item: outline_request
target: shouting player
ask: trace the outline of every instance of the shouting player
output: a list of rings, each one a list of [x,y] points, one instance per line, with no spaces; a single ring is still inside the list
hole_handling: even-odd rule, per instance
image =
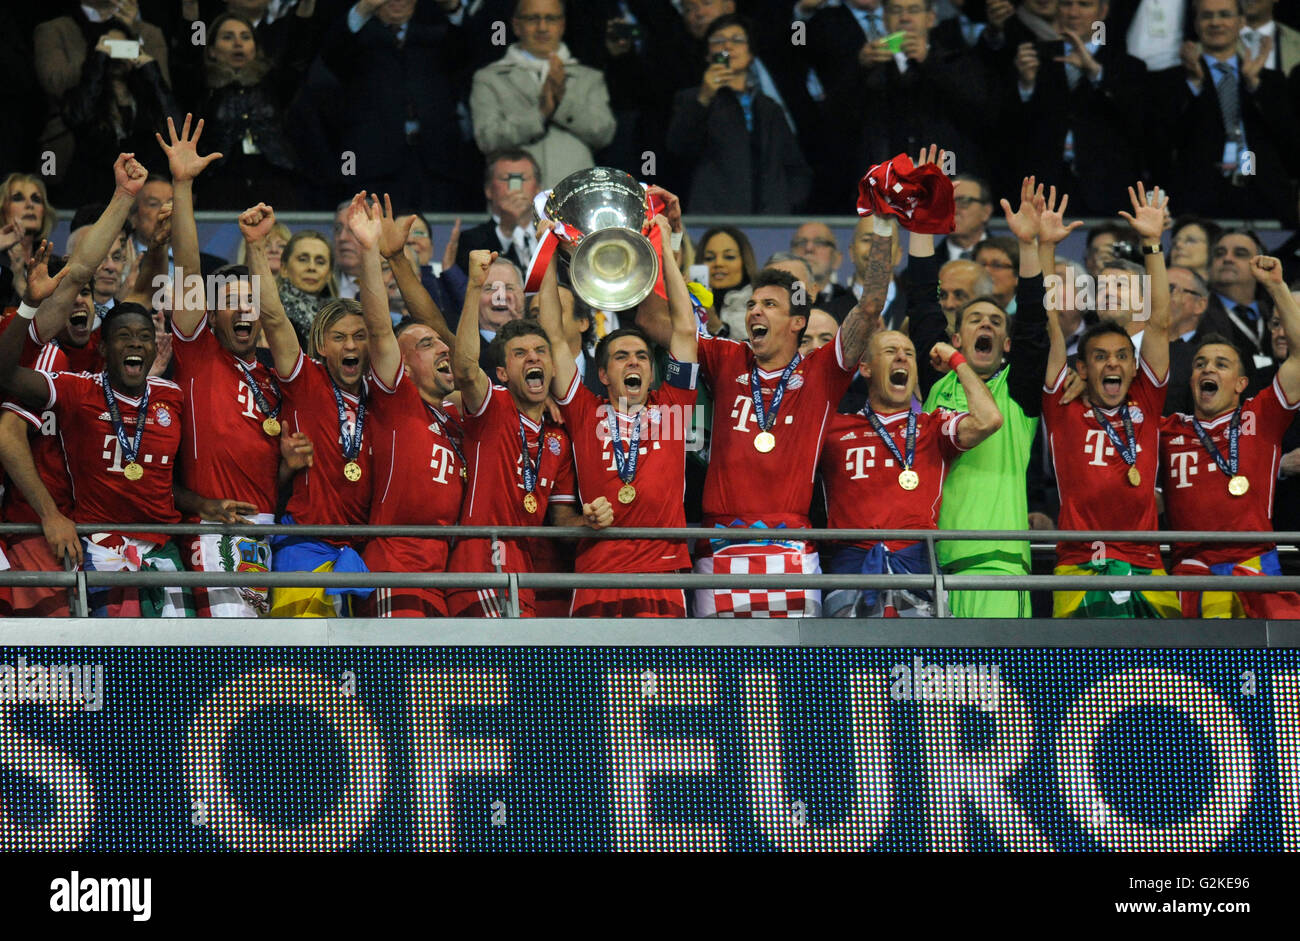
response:
[[[382,212],[376,207],[380,223],[379,250],[389,261],[408,309],[419,321],[404,321],[395,332],[405,378],[391,391],[379,385],[371,400],[371,447],[375,484],[369,519],[370,525],[454,525],[458,520],[467,475],[458,413],[447,399],[454,389],[445,322],[418,278],[404,249],[415,215],[395,221],[387,194]],[[363,557],[370,571],[441,572],[447,568],[449,548],[448,540],[415,537],[379,536],[369,539]],[[362,613],[382,617],[447,616],[445,592],[440,588],[409,587],[377,589],[361,606]],[[393,334],[393,327],[376,325],[376,334]]]
[[[263,290],[262,321],[284,397],[284,413],[288,430],[304,434],[314,445],[313,464],[295,475],[284,521],[291,524],[328,525],[344,528],[368,523],[374,476],[367,427],[370,393],[367,375],[384,390],[393,390],[401,379],[401,354],[392,332],[378,246],[380,223],[362,192],[356,195],[345,217],[350,234],[362,245],[361,300],[333,299],[320,307],[313,322],[310,336],[313,359],[306,358],[274,290]],[[346,538],[317,539],[285,535],[271,539],[275,564],[278,571],[367,571],[361,556]],[[325,616],[349,614],[352,597],[368,597],[374,589],[338,588],[323,589],[293,588],[272,591],[272,616]],[[262,203],[242,215],[240,225],[258,229],[272,210]]]
[[[543,329],[533,321],[511,320],[503,325],[492,342],[497,377],[505,386],[494,386],[480,365],[479,301],[496,252],[471,251],[469,281],[458,327],[452,364],[456,387],[461,391],[465,433],[464,451],[472,471],[460,514],[462,525],[540,526],[548,516],[558,526],[582,521],[595,528],[612,523],[613,515],[609,505],[592,505],[581,518],[573,509],[575,487],[570,439],[564,428],[547,422],[545,404],[554,369],[550,343]],[[531,572],[534,568],[526,540],[460,539],[451,554],[450,572]],[[454,616],[501,617],[505,612],[504,599],[494,590],[454,589],[448,595],[448,610]],[[532,616],[535,610],[533,591],[522,590],[519,616]]]
[[[1177,413],[1161,420],[1160,451],[1166,519],[1172,530],[1203,530],[1210,519],[1219,530],[1266,531],[1272,529],[1271,511],[1282,452],[1281,441],[1300,407],[1300,308],[1283,280],[1282,263],[1273,257],[1255,256],[1249,267],[1256,279],[1270,295],[1288,337],[1288,353],[1269,386],[1243,402],[1242,397],[1250,381],[1240,350],[1227,338],[1213,333],[1200,339],[1192,355],[1191,393],[1193,414]],[[1183,543],[1172,546],[1175,575],[1282,575],[1275,546],[1268,543]],[[1293,592],[1268,593],[1247,591],[1239,592],[1180,592],[1184,617],[1300,618],[1300,596]]]
[[[573,355],[556,356],[551,386],[572,439],[579,492],[585,514],[609,506],[615,525],[634,527],[684,527],[685,446],[689,415],[695,400],[697,322],[686,285],[677,267],[670,263],[663,266],[673,327],[671,355],[675,367],[668,381],[652,392],[653,356],[649,341],[638,328],[624,328],[608,333],[596,346],[594,368],[608,395],[599,399],[584,384]],[[580,540],[575,572],[663,572],[689,569],[690,561],[684,540]],[[578,589],[574,594],[570,615],[614,617],[686,617],[685,598],[682,589]],[[556,259],[553,255],[540,291],[540,319],[553,349],[566,350]],[[665,218],[656,218],[666,245],[671,237]]]
[[[172,226],[176,279],[172,322],[174,378],[186,396],[185,433],[179,461],[181,485],[196,493],[220,493],[238,500],[249,521],[261,524],[274,523],[280,460],[281,407],[283,396],[269,367],[255,355],[262,331],[259,302],[277,303],[267,260],[265,240],[276,220],[268,211],[253,225],[241,216],[240,223],[250,267],[228,266],[213,293],[201,289],[199,241],[193,206],[193,181],[220,153],[198,156],[197,146],[204,124],[200,119],[191,134],[191,117],[187,115],[180,135],[168,118],[169,143],[157,138],[168,158],[174,188]],[[263,572],[271,570],[270,545],[265,539],[247,536],[203,534],[190,537],[190,567],[208,572]],[[201,616],[256,617],[269,611],[269,593],[265,588],[197,588],[194,601]],[[235,523],[241,517],[229,506],[221,517],[201,521]],[[263,290],[255,291],[250,273]]]
[[[945,475],[954,458],[981,443],[1000,428],[1003,421],[988,387],[963,356],[947,343],[936,343],[929,356],[935,368],[955,370],[966,396],[969,411],[954,412],[941,408],[919,414],[911,409],[917,381],[917,356],[911,340],[899,331],[884,331],[873,334],[860,370],[869,387],[867,403],[857,414],[833,416],[820,457],[829,527],[862,529],[937,529]],[[838,549],[830,561],[829,571],[843,574],[922,573],[931,571],[925,543],[913,540],[886,542],[861,541]],[[886,591],[846,589],[829,592],[824,610],[828,616],[934,616],[934,601],[929,592],[901,590]],[[925,299],[938,310],[937,282]]]
[[[1150,204],[1142,183],[1129,190],[1134,213],[1119,213],[1140,234],[1149,282],[1150,313],[1139,358],[1126,328],[1106,320],[1089,327],[1080,339],[1076,369],[1086,387],[1087,398],[1065,402],[1067,368],[1065,341],[1058,324],[1053,325],[1042,407],[1061,499],[1060,528],[1064,530],[1157,530],[1157,510],[1155,490],[1160,422],[1168,375],[1169,285],[1160,246],[1166,198],[1157,188]],[[1103,575],[1164,574],[1158,544],[1100,541],[1058,544],[1056,575]],[[1054,612],[1056,617],[1123,617],[1178,616],[1178,600],[1172,592],[1135,590],[1127,592],[1099,591],[1055,591]]]

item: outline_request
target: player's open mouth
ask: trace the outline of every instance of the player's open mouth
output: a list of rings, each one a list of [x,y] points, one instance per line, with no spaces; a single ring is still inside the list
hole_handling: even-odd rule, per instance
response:
[[[87,326],[89,319],[89,314],[82,312],[75,312],[69,316],[68,321],[69,326],[77,329],[81,329]]]
[[[625,376],[624,384],[628,391],[633,392],[639,392],[642,387],[642,377],[638,374],[632,373]]]
[[[1115,375],[1107,375],[1102,378],[1102,387],[1104,392],[1110,396],[1117,396],[1121,393],[1122,387],[1122,377]]]
[[[910,376],[907,370],[902,368],[896,368],[889,373],[889,381],[891,385],[900,390],[906,390]]]
[[[535,393],[539,393],[543,391],[545,387],[545,377],[544,370],[539,367],[534,367],[527,370],[525,374],[525,385],[529,392]]]
[[[991,334],[981,334],[975,339],[974,348],[977,353],[984,354],[990,354],[993,350],[993,338]]]
[[[123,358],[123,369],[124,375],[128,378],[138,378],[144,373],[144,357],[137,355],[129,355]]]
[[[354,371],[359,371],[360,365],[360,357],[356,355],[346,355],[341,360],[341,366],[343,370],[351,372]]]
[[[450,378],[452,374],[449,357],[444,356],[435,363],[435,371],[441,375]]]
[[[236,322],[233,326],[232,331],[237,339],[247,340],[253,334],[253,324],[250,322]]]
[[[1211,396],[1217,393],[1219,389],[1219,385],[1217,381],[1211,378],[1203,378],[1199,384],[1199,390],[1201,394]]]
[[[769,333],[769,327],[765,324],[756,322],[749,325],[751,339],[756,340],[764,338]]]

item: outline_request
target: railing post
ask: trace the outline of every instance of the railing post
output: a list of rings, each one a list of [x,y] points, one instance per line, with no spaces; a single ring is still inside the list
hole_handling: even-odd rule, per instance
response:
[[[76,610],[73,616],[85,618],[90,617],[90,611],[88,601],[88,589],[87,585],[86,574],[84,570],[78,569],[76,575],[76,584],[75,588],[76,600]]]
[[[926,533],[925,542],[934,580],[935,617],[946,618],[949,614],[944,587],[942,572],[937,560],[934,538],[932,534]]]
[[[521,613],[518,577],[517,573],[510,573],[508,577],[508,609],[512,618],[517,618],[521,617]]]

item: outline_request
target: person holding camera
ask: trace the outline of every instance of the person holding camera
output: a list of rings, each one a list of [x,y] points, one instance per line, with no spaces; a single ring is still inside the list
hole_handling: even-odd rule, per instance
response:
[[[699,86],[677,92],[668,131],[668,150],[677,158],[692,162],[687,206],[691,212],[734,214],[772,213],[785,215],[802,207],[811,187],[811,172],[781,107],[758,88],[751,69],[753,28],[748,20],[736,15],[724,15],[711,22],[706,36],[709,60]]]

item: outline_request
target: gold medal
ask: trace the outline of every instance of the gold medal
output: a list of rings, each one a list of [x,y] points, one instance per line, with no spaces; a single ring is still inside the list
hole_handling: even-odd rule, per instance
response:
[[[537,511],[538,505],[538,501],[533,493],[527,493],[523,499],[523,506],[526,512],[531,515]]]
[[[1139,471],[1135,465],[1128,468],[1127,477],[1130,486],[1137,487],[1141,485],[1141,476]]]
[[[467,471],[466,466],[462,465],[459,472],[460,476],[462,480],[467,480]]]
[[[281,426],[277,419],[272,417],[267,417],[262,424],[264,432],[269,436],[274,437],[281,435]]]
[[[355,461],[350,461],[344,466],[343,471],[345,478],[351,482],[356,482],[360,480],[362,476],[362,470],[359,464]]]
[[[898,481],[903,490],[911,491],[916,489],[919,485],[919,476],[913,469],[906,468],[899,474]]]
[[[1230,480],[1228,484],[1228,490],[1231,495],[1236,496],[1241,496],[1247,493],[1250,485],[1248,478],[1243,475],[1235,475]]]
[[[763,431],[756,435],[753,443],[756,450],[762,453],[767,453],[772,451],[775,446],[775,438],[773,434],[767,431]]]
[[[623,504],[630,504],[636,499],[636,491],[634,486],[629,483],[621,487],[617,495],[618,501]]]
[[[133,460],[124,466],[124,477],[130,481],[137,481],[141,479],[144,472],[142,466]]]

